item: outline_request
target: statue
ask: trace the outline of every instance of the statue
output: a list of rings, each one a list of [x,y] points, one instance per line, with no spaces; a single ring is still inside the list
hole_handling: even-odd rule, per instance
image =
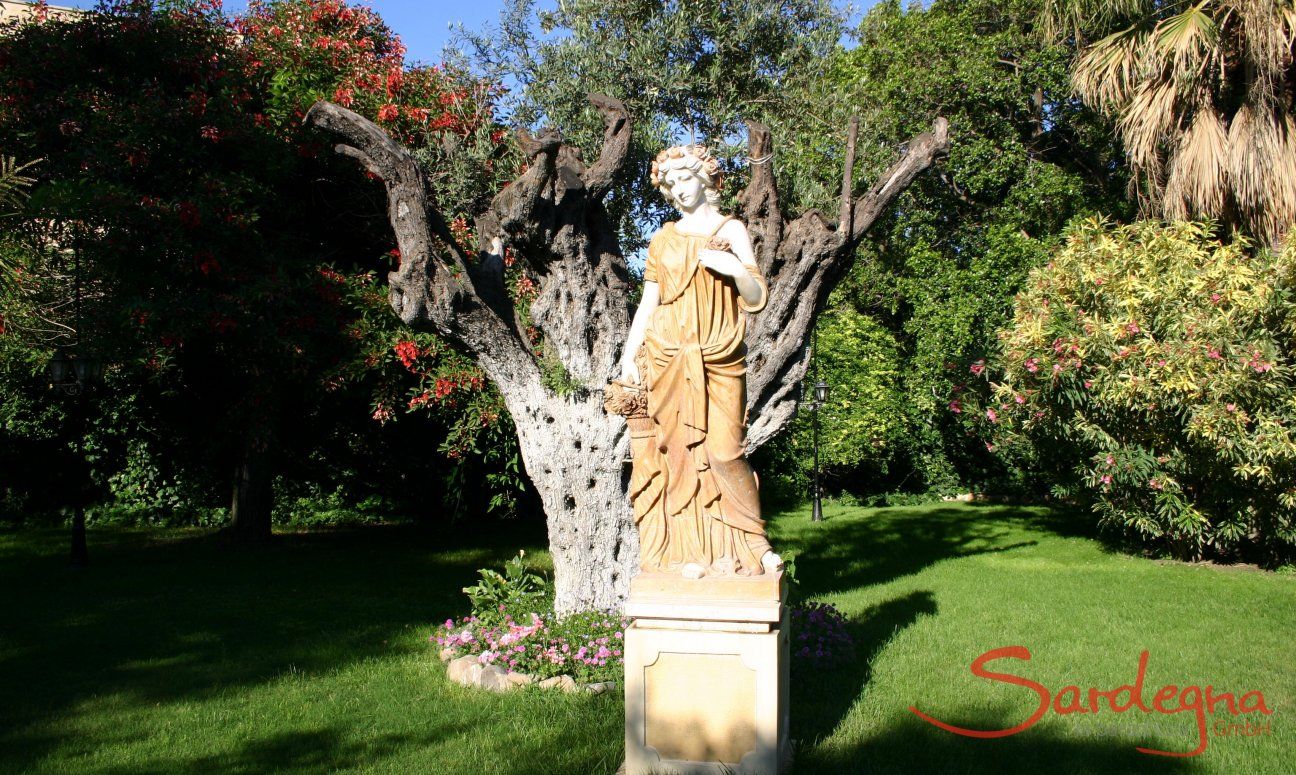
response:
[[[633,457],[630,494],[640,537],[641,569],[651,572],[679,573],[687,577],[758,575],[782,569],[782,560],[771,549],[760,510],[757,479],[746,459],[745,313],[757,313],[767,304],[768,286],[758,269],[746,226],[717,209],[721,179],[718,163],[704,146],[675,146],[659,154],[651,169],[651,181],[681,213],[678,221],[667,223],[653,236],[648,251],[642,299],[631,325],[621,361],[621,378],[608,386],[607,409],[627,416]]]

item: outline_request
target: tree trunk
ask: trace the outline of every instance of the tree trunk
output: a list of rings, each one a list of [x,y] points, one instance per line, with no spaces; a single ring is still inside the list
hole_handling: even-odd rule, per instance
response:
[[[388,276],[391,306],[406,323],[429,327],[471,353],[502,395],[517,427],[524,463],[544,502],[555,569],[558,613],[619,606],[638,563],[638,544],[628,499],[627,438],[623,419],[604,414],[601,391],[615,375],[630,320],[629,270],[601,201],[628,154],[631,120],[619,100],[591,94],[605,121],[604,145],[597,161],[590,166],[551,129],[534,136],[519,130],[518,143],[530,162],[527,171],[497,194],[488,209],[475,218],[478,246],[460,246],[432,202],[427,181],[412,155],[374,123],[333,103],[317,102],[305,120],[345,140],[334,150],[355,160],[386,183],[389,218],[402,256],[401,268]],[[779,207],[768,128],[749,123],[749,156],[754,160],[750,183],[738,200],[771,295],[766,309],[748,322],[748,447],[753,450],[784,427],[796,412],[812,320],[852,263],[857,245],[890,203],[948,149],[946,121],[938,118],[932,130],[913,139],[892,167],[862,196],[854,198],[847,171],[839,224],[829,223],[816,211],[786,222]],[[502,247],[510,246],[540,289],[529,311],[547,354],[557,359],[576,388],[562,397],[545,388],[540,362],[504,282]]]
[[[548,395],[541,389],[522,404],[509,407],[519,433],[521,453],[528,474],[543,500],[555,573],[555,611],[560,615],[587,609],[615,610],[624,598],[638,561],[638,539],[626,490],[628,445],[624,422],[605,413],[599,393],[568,397]]]
[[[271,512],[273,500],[273,472],[269,462],[269,452],[264,441],[252,432],[243,448],[234,470],[231,506],[231,523],[226,532],[235,543],[251,545],[268,543],[271,538]]]

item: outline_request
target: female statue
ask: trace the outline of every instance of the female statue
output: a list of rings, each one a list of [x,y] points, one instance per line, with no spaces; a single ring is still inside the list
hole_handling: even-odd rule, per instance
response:
[[[756,263],[746,226],[717,210],[721,174],[716,160],[701,145],[675,146],[661,153],[652,166],[651,181],[680,212],[680,218],[657,231],[649,246],[642,299],[631,326],[621,364],[620,395],[638,395],[638,411],[624,404],[632,435],[633,464],[630,491],[641,540],[641,565],[646,571],[679,572],[693,579],[706,575],[754,575],[782,568],[781,559],[772,552],[761,517],[757,480],[744,455],[746,442],[744,313],[756,313],[766,305],[768,289]]]

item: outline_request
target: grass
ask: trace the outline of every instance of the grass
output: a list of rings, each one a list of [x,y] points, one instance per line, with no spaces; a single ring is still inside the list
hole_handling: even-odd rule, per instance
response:
[[[543,537],[535,532],[450,536],[404,526],[290,535],[269,549],[236,552],[202,532],[92,532],[93,567],[79,572],[63,567],[63,535],[31,531],[0,533],[0,579],[7,601],[0,613],[0,772],[180,773],[298,771],[572,773],[612,772],[621,761],[621,700],[617,695],[579,696],[530,691],[497,697],[449,684],[426,639],[434,622],[464,612],[463,588],[483,565],[499,566],[521,546],[540,554]],[[1165,563],[1112,554],[1054,511],[998,506],[938,505],[881,509],[829,507],[825,524],[813,525],[801,510],[774,515],[776,545],[793,552],[804,592],[836,604],[850,616],[861,651],[855,663],[837,671],[797,671],[792,700],[798,772],[1283,772],[1295,761],[1296,577],[1255,571]],[[1134,680],[1140,651],[1150,651],[1145,696],[1167,683],[1262,691],[1273,714],[1270,734],[1247,738],[1212,736],[1202,756],[1177,760],[1137,753],[1135,746],[1187,751],[1197,743],[1193,715],[1047,715],[1036,726],[1013,737],[980,741],[938,730],[908,713],[911,704],[946,722],[970,728],[1006,728],[1025,720],[1038,702],[1030,690],[974,678],[967,667],[981,653],[1006,644],[1029,647],[1031,661],[1002,660],[989,668],[1032,678],[1055,692],[1066,684],[1111,689]]]

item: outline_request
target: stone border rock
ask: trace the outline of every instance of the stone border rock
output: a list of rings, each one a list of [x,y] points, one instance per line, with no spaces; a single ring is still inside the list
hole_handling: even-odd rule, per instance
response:
[[[440,652],[439,657],[447,665],[447,676],[453,683],[499,693],[513,690],[523,686],[534,685],[541,689],[557,689],[567,693],[580,693],[601,694],[617,689],[617,682],[600,682],[581,685],[570,675],[555,676],[541,680],[535,675],[505,670],[495,665],[484,665],[479,662],[477,655],[469,654],[458,657],[455,649],[447,648]]]

